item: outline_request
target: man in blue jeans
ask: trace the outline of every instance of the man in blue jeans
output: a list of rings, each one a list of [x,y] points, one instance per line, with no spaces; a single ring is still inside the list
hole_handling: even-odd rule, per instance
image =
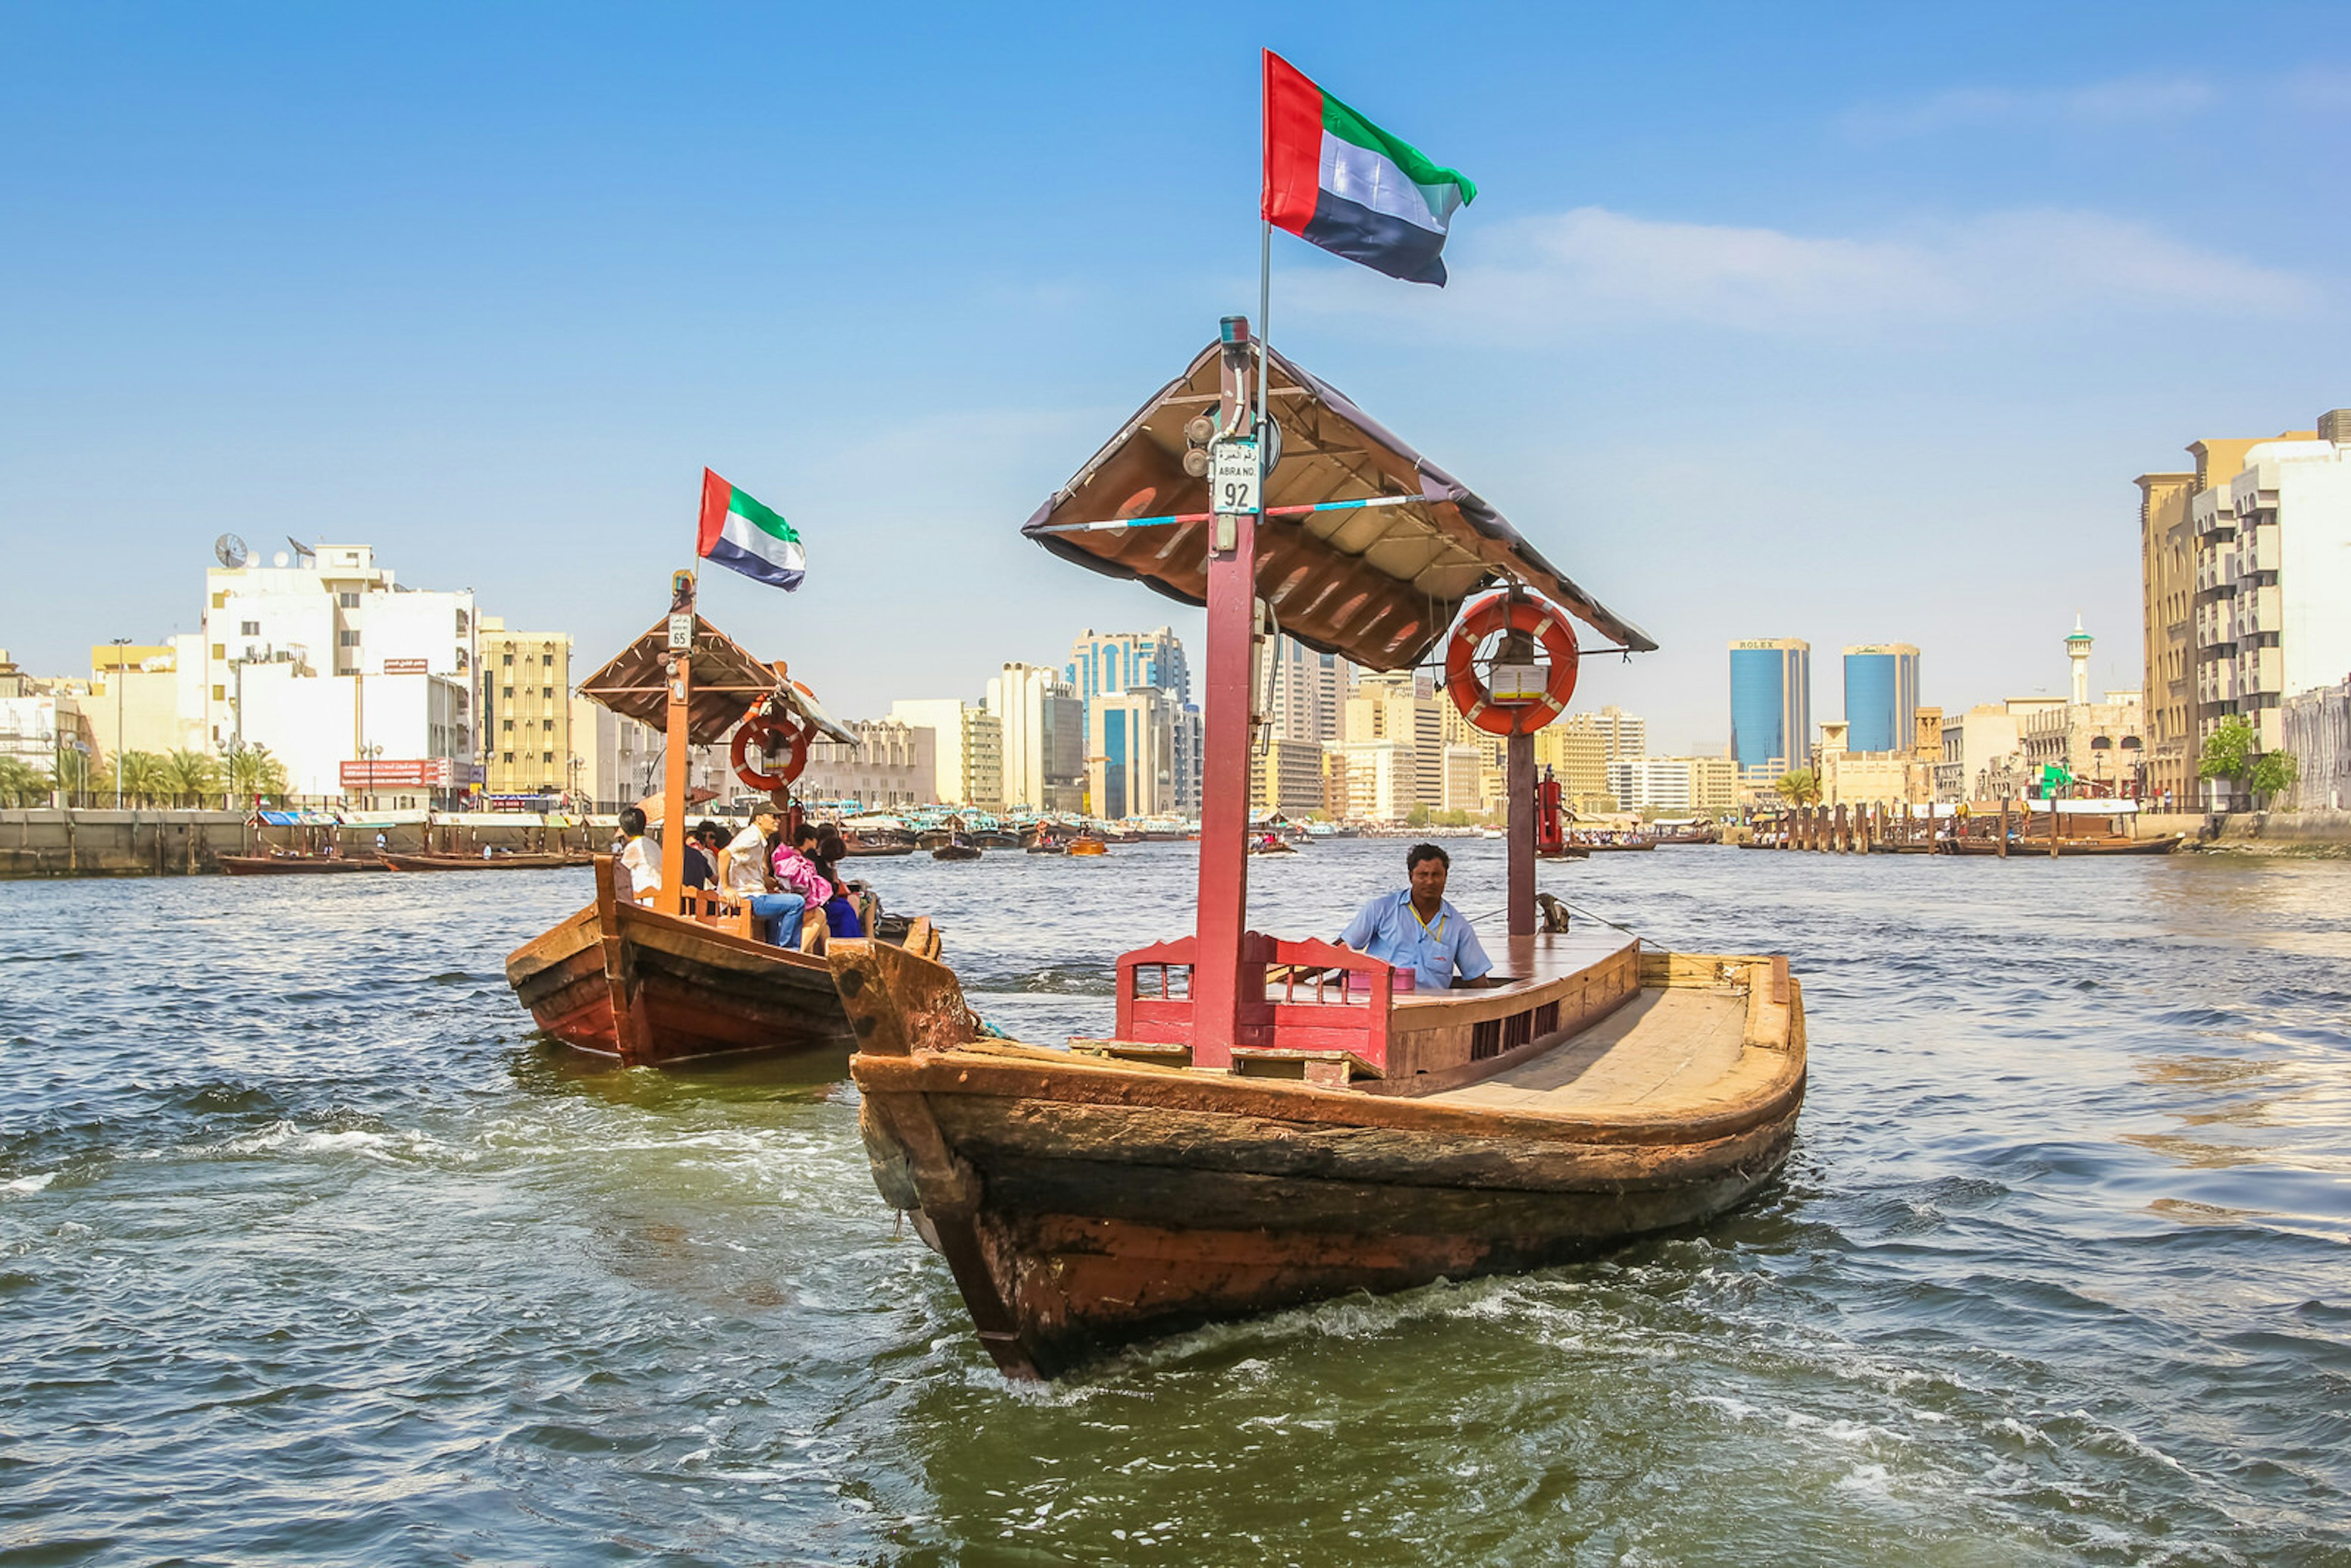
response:
[[[796,946],[805,910],[805,899],[800,893],[782,890],[769,870],[769,843],[780,829],[781,814],[772,804],[756,809],[748,825],[719,852],[718,862],[721,883],[727,895],[747,907],[765,940],[783,946]]]

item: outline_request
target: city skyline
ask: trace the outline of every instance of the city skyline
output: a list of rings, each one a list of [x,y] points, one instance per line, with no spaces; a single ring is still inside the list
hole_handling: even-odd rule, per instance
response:
[[[1254,55],[1262,40],[1478,171],[1481,194],[1451,241],[1447,290],[1384,288],[1288,240],[1276,248],[1273,340],[1477,488],[1542,550],[1664,645],[1632,664],[1591,660],[1580,700],[1639,708],[1676,749],[1721,743],[1723,641],[1799,632],[1824,650],[1896,634],[1930,651],[1923,704],[2064,688],[2039,632],[2082,612],[2102,638],[2091,684],[2135,686],[2136,500],[2128,476],[2180,465],[2178,431],[2265,429],[2342,401],[2341,206],[2303,199],[2351,112],[2342,47],[2301,13],[1992,10],[1888,18],[1859,36],[1834,16],[1467,14],[1441,85],[1398,84],[1378,26],[1332,30],[1307,9],[1269,11],[1261,40],[1178,35],[1137,16],[937,17],[893,50],[886,111],[865,25],[852,17],[573,18],[556,39],[525,14],[246,12],[229,21],[37,12],[11,19],[0,162],[20,222],[0,278],[26,300],[0,407],[0,501],[28,585],[82,570],[94,528],[113,545],[105,614],[21,589],[6,604],[5,640],[28,668],[74,671],[87,643],[193,630],[179,576],[220,533],[396,540],[413,573],[574,638],[584,661],[641,632],[689,550],[699,469],[710,464],[778,507],[807,540],[809,581],[794,597],[714,582],[707,609],[740,637],[791,659],[841,712],[877,713],[941,668],[969,695],[1004,658],[1052,665],[1068,630],[1165,622],[1196,645],[1197,613],[1053,564],[1018,526],[1231,310],[1254,308]],[[1111,83],[1145,42],[1202,95],[1196,155],[1171,166]],[[806,61],[795,92],[736,104],[721,128],[685,85],[718,56]],[[952,135],[990,66],[1016,58],[1074,90],[999,119],[985,148]],[[998,158],[1087,198],[1065,222],[985,198]],[[2176,46],[2202,26],[2274,65],[2251,95]],[[1990,517],[2017,517],[2032,566],[1968,541]],[[782,170],[816,164],[861,171],[815,203]],[[2186,196],[2223,187],[2262,225],[2212,222]],[[2176,374],[2179,341],[2262,340]],[[1573,57],[1587,90],[1555,103],[1552,63]],[[724,213],[725,243],[677,243]],[[923,240],[967,235],[950,269]],[[1012,351],[1050,373],[1006,378]]]

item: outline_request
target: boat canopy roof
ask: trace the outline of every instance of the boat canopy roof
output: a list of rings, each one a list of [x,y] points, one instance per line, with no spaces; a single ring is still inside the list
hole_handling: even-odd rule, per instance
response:
[[[1625,648],[1650,652],[1655,641],[1593,599],[1527,542],[1492,506],[1372,419],[1343,393],[1269,348],[1268,404],[1282,437],[1280,466],[1267,480],[1265,504],[1270,507],[1384,497],[1415,497],[1408,504],[1264,517],[1258,531],[1257,591],[1270,602],[1282,631],[1309,646],[1383,672],[1415,665],[1437,643],[1470,594],[1513,578]],[[1208,482],[1185,473],[1186,423],[1218,402],[1219,347],[1213,342],[1156,394],[1025,524],[1024,533],[1058,555],[1110,576],[1137,580],[1186,604],[1205,605],[1207,524],[1197,522],[1075,533],[1045,532],[1051,526],[1208,510]]]
[[[784,663],[763,663],[696,614],[693,654],[693,693],[688,714],[689,742],[705,746],[722,739],[758,701],[769,697],[801,719],[811,721],[823,737],[855,747],[857,737],[828,716],[806,686],[788,679]],[[613,711],[660,731],[667,725],[667,686],[663,656],[669,651],[666,616],[581,684],[578,691]]]

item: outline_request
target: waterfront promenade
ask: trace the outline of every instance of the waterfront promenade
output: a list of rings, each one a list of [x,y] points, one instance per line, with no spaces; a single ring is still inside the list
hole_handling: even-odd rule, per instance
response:
[[[1846,1563],[2325,1564],[2351,1562],[2351,1418],[2339,1394],[2351,1346],[2351,864],[2221,854],[2007,868],[1985,860],[1769,854],[1696,847],[1542,868],[1543,887],[1682,949],[1750,948],[1771,933],[1805,977],[1814,1077],[1796,1157],[1765,1200],[1718,1224],[1536,1276],[1338,1302],[1179,1339],[1050,1391],[1005,1386],[969,1337],[948,1271],[875,1197],[849,1090],[747,1066],[670,1077],[590,1067],[535,1039],[498,973],[504,951],[586,897],[585,873],[502,878],[459,899],[444,879],[366,878],[16,883],[0,890],[8,1051],[0,1061],[0,1542],[32,1562],[796,1562]],[[1189,847],[1145,844],[1088,862],[880,862],[870,872],[899,904],[935,911],[977,1006],[1011,1033],[1045,1040],[1105,1027],[1111,956],[1188,918]],[[1256,924],[1325,933],[1401,868],[1394,840],[1328,843],[1251,866]],[[1474,915],[1499,904],[1499,845],[1456,841],[1455,899]]]

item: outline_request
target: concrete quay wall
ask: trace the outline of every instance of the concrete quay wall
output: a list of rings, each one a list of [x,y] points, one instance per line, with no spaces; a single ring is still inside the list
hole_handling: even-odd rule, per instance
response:
[[[199,810],[0,810],[0,880],[78,876],[81,877],[198,874],[218,871],[217,855],[246,852],[255,839],[243,812]]]

